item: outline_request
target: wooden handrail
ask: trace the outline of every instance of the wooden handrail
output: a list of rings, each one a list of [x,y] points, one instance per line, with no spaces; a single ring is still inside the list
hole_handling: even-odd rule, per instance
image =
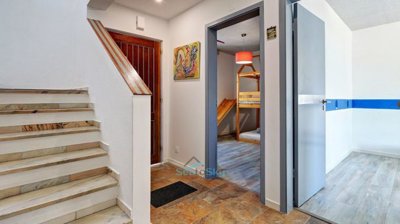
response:
[[[145,83],[137,73],[131,64],[121,50],[117,45],[100,21],[91,19],[87,19],[105,49],[123,78],[134,95],[151,95],[152,93]]]

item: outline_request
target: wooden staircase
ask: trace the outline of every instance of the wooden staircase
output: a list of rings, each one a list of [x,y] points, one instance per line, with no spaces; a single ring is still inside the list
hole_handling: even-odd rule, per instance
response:
[[[220,104],[217,109],[217,124],[220,125],[220,124],[234,107],[235,107],[237,101],[235,100],[237,99],[224,99]]]
[[[94,223],[132,223],[129,217],[117,207],[118,181],[111,176],[107,166],[109,162],[107,151],[102,148],[100,130],[100,124],[95,121],[94,109],[90,103],[88,91],[84,89],[68,90],[34,90],[0,89],[0,224],[79,223],[89,224]]]

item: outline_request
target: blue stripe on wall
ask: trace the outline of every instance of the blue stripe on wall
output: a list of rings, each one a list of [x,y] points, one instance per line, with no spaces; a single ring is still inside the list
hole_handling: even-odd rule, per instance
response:
[[[355,108],[362,109],[383,109],[400,110],[400,100],[392,99],[327,99],[326,110],[327,111],[331,111],[347,109]]]
[[[375,99],[374,100],[368,99],[356,99],[358,100],[353,100],[353,108],[357,108],[374,109],[395,109],[399,110],[400,108],[400,100],[395,100]]]
[[[352,108],[352,100],[342,99],[328,99],[327,102],[326,107],[326,111],[330,111],[339,110],[348,109]]]

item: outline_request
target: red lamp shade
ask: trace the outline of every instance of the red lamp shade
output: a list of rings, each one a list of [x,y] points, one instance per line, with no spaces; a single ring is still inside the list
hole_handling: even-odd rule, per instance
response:
[[[251,64],[253,59],[253,55],[252,52],[248,51],[240,51],[242,52],[237,52],[235,56],[236,60],[236,64]]]

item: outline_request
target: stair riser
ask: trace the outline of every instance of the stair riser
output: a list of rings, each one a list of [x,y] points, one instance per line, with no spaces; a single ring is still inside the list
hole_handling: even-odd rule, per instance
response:
[[[84,160],[58,165],[48,167],[40,168],[33,170],[25,171],[17,173],[5,175],[0,176],[0,190],[8,189],[16,187],[20,187],[24,185],[35,183],[59,177],[66,176],[77,173],[95,169],[105,167],[107,167],[109,161],[107,156]]]
[[[39,133],[41,134],[34,133],[34,135],[25,135],[30,133],[27,132],[26,134],[10,136],[6,137],[4,136],[0,136],[0,142],[10,141],[14,141],[26,139],[40,138],[54,136],[66,135],[82,133],[96,132],[100,132],[99,131],[98,129],[84,130],[64,129],[68,132],[62,133],[58,132],[46,133]]]
[[[7,175],[15,173],[19,173],[22,172],[36,169],[46,167],[74,162],[84,160],[100,157],[105,156],[107,155],[105,151],[103,154],[95,154],[84,156],[77,158],[66,159],[62,161],[57,161],[51,162],[44,164],[38,164],[27,167],[20,167],[22,168],[3,170],[5,171],[0,172],[0,176],[3,175]]]
[[[63,216],[59,218],[54,219],[44,223],[42,224],[62,224],[74,221],[78,219],[95,213],[114,206],[116,205],[116,199],[112,199],[112,200],[104,202],[101,203],[93,206],[86,209],[83,209],[79,211],[71,213],[67,215]]]
[[[57,103],[49,104],[45,104],[41,103],[43,104],[0,104],[0,111],[4,111],[21,110],[28,110],[47,109],[58,109],[77,108],[91,108],[90,104],[86,103],[67,103],[63,104]]]
[[[106,186],[99,188],[93,189],[89,191],[84,192],[70,196],[67,196],[61,199],[44,204],[42,204],[32,207],[26,209],[22,209],[17,212],[12,213],[8,215],[3,215],[5,216],[0,217],[0,221],[7,218],[12,217],[32,211],[42,208],[47,207],[52,205],[77,198],[93,193],[103,190],[111,188],[116,186],[115,183],[114,185]]]
[[[102,144],[99,142],[94,142],[90,143],[86,143],[74,145],[63,146],[50,148],[35,150],[18,153],[2,154],[0,154],[0,163],[3,162],[12,161],[31,158],[36,157],[50,155],[80,150],[85,149],[93,148],[97,148],[101,147]]]
[[[25,185],[4,190],[0,190],[0,200],[8,197],[15,196],[20,194],[27,193],[33,191],[66,183],[73,181],[80,180],[82,179],[96,176],[106,174],[109,172],[108,168],[104,167],[92,170],[76,173],[70,175],[54,178],[51,179]]]
[[[118,192],[118,187],[112,187],[76,198],[66,201],[35,210],[5,219],[1,220],[1,224],[26,224],[28,219],[30,224],[39,224],[44,223],[48,221],[54,220],[58,218],[63,217],[72,213],[80,211],[111,200],[117,198]]]
[[[0,127],[0,134],[11,133],[27,132],[34,131],[53,130],[58,129],[74,128],[81,127],[86,127],[91,126],[100,127],[100,123],[96,121],[76,121],[74,122],[62,122],[54,123],[40,124],[28,125],[24,125],[5,127]]]
[[[0,111],[0,115],[7,115],[26,114],[33,114],[52,113],[50,114],[57,113],[65,113],[89,111],[93,111],[93,108],[69,108],[65,109],[41,109],[23,110],[8,110]]]
[[[52,123],[73,122],[78,121],[95,120],[95,116],[93,111],[81,111],[79,112],[69,112],[47,113],[21,114],[16,114],[0,115],[0,127],[16,126],[23,125],[30,125],[41,124]]]
[[[86,88],[68,89],[21,89],[5,88],[1,88],[0,90],[0,94],[6,93],[21,94],[66,94],[88,94],[88,88],[84,87]]]
[[[89,95],[85,94],[14,94],[10,93],[10,94],[1,93],[0,96],[0,102],[3,104],[49,104],[54,103],[58,104],[69,103],[73,104],[78,103],[90,103],[90,100]]]
[[[96,142],[100,141],[101,137],[99,132],[90,132],[86,133],[73,134],[56,136],[36,138],[17,140],[19,141],[12,141],[0,142],[0,154],[22,153],[36,150],[40,150],[48,148],[55,148],[70,145],[82,144],[92,142]]]

